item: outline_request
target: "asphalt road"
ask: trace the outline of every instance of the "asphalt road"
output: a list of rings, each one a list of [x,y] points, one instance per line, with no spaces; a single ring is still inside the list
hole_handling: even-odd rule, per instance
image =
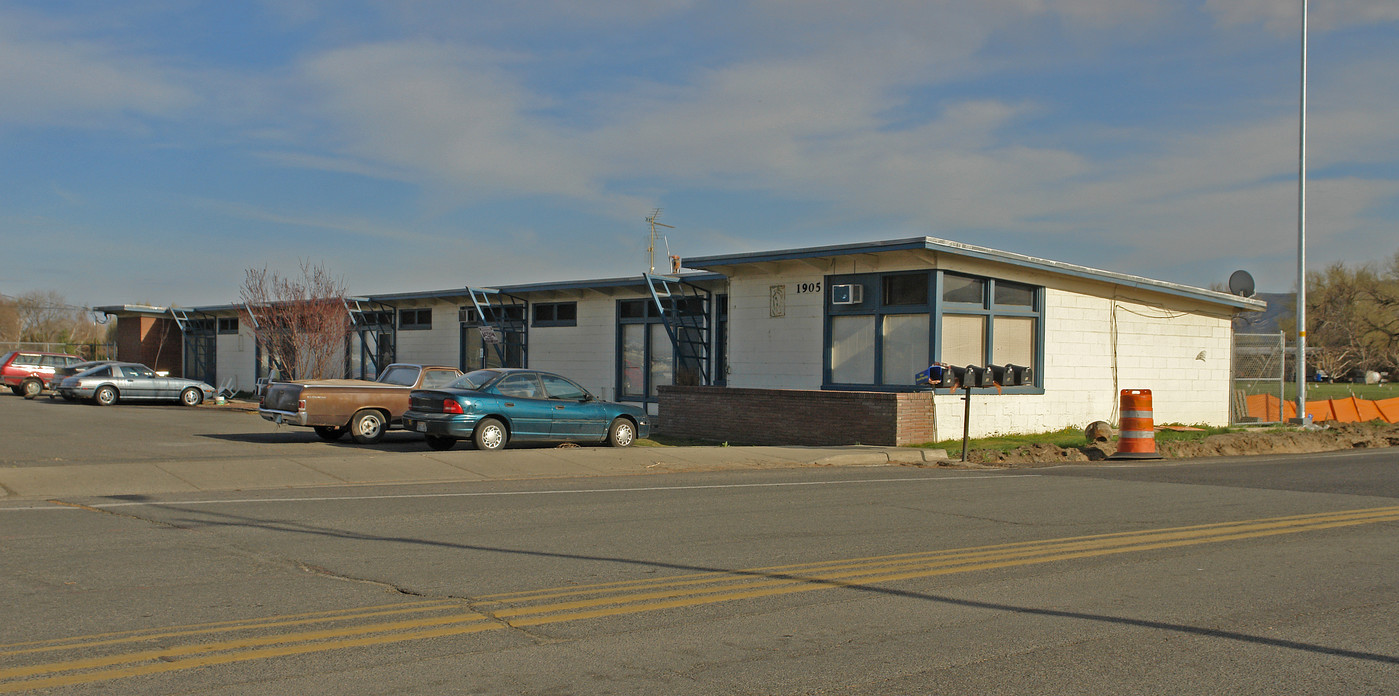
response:
[[[1399,693],[1399,512],[1395,453],[1375,450],[1289,458],[980,472],[893,468],[831,468],[539,481],[495,481],[426,486],[319,488],[297,491],[0,502],[0,596],[7,598],[0,628],[0,692],[46,688],[46,693],[553,694],[1268,693]]]

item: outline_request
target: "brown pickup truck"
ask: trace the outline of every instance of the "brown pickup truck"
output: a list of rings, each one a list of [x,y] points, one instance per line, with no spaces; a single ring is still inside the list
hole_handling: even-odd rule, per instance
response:
[[[347,379],[335,379],[273,383],[268,386],[259,404],[259,413],[264,419],[278,423],[313,427],[318,436],[327,441],[337,441],[349,432],[357,443],[370,444],[379,442],[389,428],[399,425],[403,414],[409,407],[409,393],[414,389],[429,389],[445,387],[462,375],[459,369],[449,367],[396,363],[386,367],[375,381]]]

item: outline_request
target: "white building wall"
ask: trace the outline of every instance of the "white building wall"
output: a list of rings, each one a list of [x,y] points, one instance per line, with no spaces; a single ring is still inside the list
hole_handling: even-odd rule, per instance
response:
[[[1046,290],[1044,365],[1040,368],[1044,389],[1043,395],[972,395],[970,432],[973,437],[1007,433],[1040,432],[1083,427],[1097,419],[1117,424],[1121,389],[1151,389],[1155,423],[1227,425],[1230,383],[1230,318],[1201,311],[1172,310],[1139,301],[1109,298],[1050,288]],[[935,396],[938,439],[951,439],[961,436],[965,404],[959,395]]]
[[[558,302],[577,302],[577,325],[572,327],[530,327],[529,332],[528,359],[529,367],[561,374],[579,383],[595,395],[606,400],[614,400],[616,391],[616,302],[622,299],[641,299],[643,295],[631,293],[612,295],[599,292],[586,291],[582,295],[530,296],[531,303]]]
[[[413,303],[395,303],[396,310],[428,307],[432,310],[431,328],[406,330],[400,327],[397,331],[397,343],[395,357],[396,362],[458,366],[460,361],[460,345],[458,304],[441,301],[424,301]]]
[[[972,396],[970,433],[974,436],[1080,428],[1097,419],[1117,423],[1120,388],[1151,389],[1156,423],[1227,425],[1230,383],[1230,317],[1223,307],[975,259],[915,252],[775,263],[720,269],[730,273],[729,386],[753,388],[820,389],[824,362],[825,282],[826,275],[940,269],[1045,286],[1044,364],[1037,367],[1043,378],[1044,394],[979,394]],[[964,402],[959,394],[935,397],[938,439],[951,439],[962,434]],[[785,317],[772,317],[771,287],[785,287]],[[819,291],[797,292],[816,283],[822,283]]]
[[[784,264],[770,274],[745,274],[731,277],[729,285],[728,362],[728,386],[747,388],[821,389],[824,360],[824,274],[818,270],[798,264]],[[781,300],[774,300],[774,288],[781,288]]]
[[[216,339],[216,350],[215,367],[217,383],[213,385],[217,388],[222,387],[226,380],[233,379],[231,390],[253,393],[256,385],[256,344],[255,333],[248,323],[240,318],[238,334],[217,334]]]

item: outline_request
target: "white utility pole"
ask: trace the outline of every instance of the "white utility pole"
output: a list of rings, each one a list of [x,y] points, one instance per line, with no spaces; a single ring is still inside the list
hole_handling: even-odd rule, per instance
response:
[[[1301,78],[1299,150],[1298,247],[1298,267],[1296,303],[1297,311],[1297,353],[1296,357],[1297,401],[1297,419],[1304,420],[1306,416],[1306,282],[1305,248],[1306,178],[1306,123],[1307,101],[1307,32],[1308,0],[1302,0],[1301,45]]]

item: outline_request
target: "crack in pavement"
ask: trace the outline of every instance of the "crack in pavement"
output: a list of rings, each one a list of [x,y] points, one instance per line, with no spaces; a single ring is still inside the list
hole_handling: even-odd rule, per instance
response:
[[[144,517],[130,513],[95,507],[80,503],[49,498],[48,503],[60,506],[109,515],[119,518],[143,522],[167,528],[188,531],[196,531],[192,528],[183,526],[167,521]]]
[[[219,548],[254,558],[261,562],[280,567],[291,566],[305,573],[332,580],[369,584],[385,588],[402,595],[419,598],[444,600],[460,603],[464,609],[484,617],[500,626],[518,633],[539,646],[567,641],[512,624],[492,611],[483,607],[481,602],[471,597],[420,592],[392,582],[370,578],[356,577],[303,561],[265,553],[234,542],[220,540]],[[200,525],[184,525],[146,517],[128,512],[110,510],[70,501],[53,499],[46,501],[51,504],[113,516],[122,519],[141,522],[164,528],[194,533],[204,532]]]
[[[296,560],[288,560],[302,571],[314,575],[340,581],[368,584],[386,588],[394,592],[408,596],[419,598],[451,601],[461,604],[466,610],[484,617],[496,624],[522,635],[538,645],[554,644],[568,641],[536,632],[525,627],[517,626],[488,609],[482,608],[482,603],[475,598],[450,594],[428,593],[415,590],[387,581],[370,578],[357,577],[340,573],[324,567]]]

